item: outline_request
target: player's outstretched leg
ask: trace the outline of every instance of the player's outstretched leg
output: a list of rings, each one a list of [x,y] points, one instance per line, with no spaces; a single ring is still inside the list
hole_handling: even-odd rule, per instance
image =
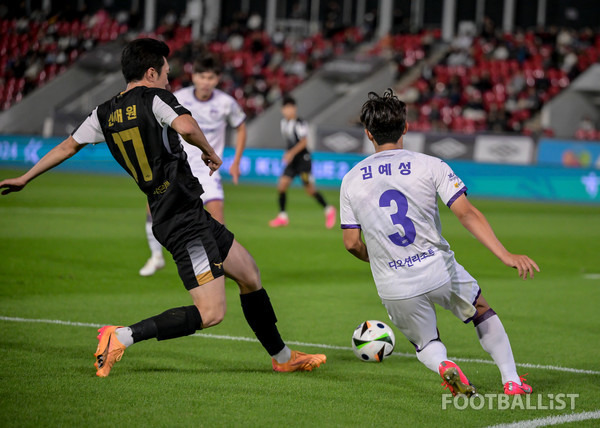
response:
[[[326,356],[322,354],[307,354],[297,351],[293,351],[284,344],[276,325],[277,319],[269,297],[260,280],[260,273],[252,255],[240,244],[235,239],[224,262],[224,268],[227,276],[236,281],[240,289],[240,301],[245,318],[261,344],[272,358],[273,369],[280,372],[303,371],[310,371],[326,362]]]
[[[126,348],[126,346],[119,341],[115,332],[121,326],[104,326],[98,330],[99,334],[97,337],[99,342],[95,353],[96,361],[94,365],[97,369],[96,375],[100,377],[107,377],[116,361],[120,361]]]
[[[476,394],[476,389],[469,381],[460,368],[453,362],[449,360],[446,360],[439,364],[439,371],[440,375],[444,381],[442,384],[443,385],[450,390],[453,396],[461,394],[465,395],[469,397]]]
[[[478,306],[478,315],[474,318],[473,322],[481,345],[484,350],[489,353],[500,371],[505,394],[513,395],[530,394],[533,388],[523,382],[524,379],[518,375],[509,339],[506,333],[502,323],[494,310],[490,308],[486,301],[481,295],[475,305]]]
[[[276,325],[277,319],[265,288],[259,290],[240,295],[243,312],[248,323],[254,332],[260,342],[272,358],[272,362],[273,370],[280,372],[307,371],[311,371],[326,362],[326,356],[322,354],[308,354],[298,351],[290,350],[281,338]]]
[[[164,340],[187,336],[203,328],[202,318],[196,306],[191,306],[173,308],[153,317],[141,321],[128,327],[112,326],[105,326],[100,329],[98,337],[99,343],[95,354],[96,360],[97,376],[102,377],[108,376],[115,362],[120,361],[126,348],[134,343],[153,338]]]

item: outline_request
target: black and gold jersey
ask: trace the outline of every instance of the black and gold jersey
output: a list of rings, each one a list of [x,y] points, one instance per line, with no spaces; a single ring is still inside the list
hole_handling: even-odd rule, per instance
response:
[[[180,115],[191,113],[183,107],[171,93],[162,89],[142,87],[136,87],[118,95],[98,106],[76,130],[72,137],[81,144],[105,141],[113,157],[136,182],[139,187],[147,196],[154,224],[161,223],[199,198],[202,192],[202,187],[192,173],[176,131],[170,127],[172,121]]]

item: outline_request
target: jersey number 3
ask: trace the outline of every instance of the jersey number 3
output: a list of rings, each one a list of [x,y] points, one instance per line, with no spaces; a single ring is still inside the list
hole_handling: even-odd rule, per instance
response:
[[[393,224],[402,226],[406,235],[404,237],[397,232],[387,236],[396,245],[405,247],[413,243],[416,237],[416,231],[413,222],[406,216],[408,208],[408,203],[404,194],[397,190],[393,189],[384,192],[379,199],[379,207],[390,207],[393,200],[396,203],[398,211],[390,216]]]
[[[143,142],[138,127],[134,127],[117,133],[113,133],[112,136],[122,155],[127,166],[136,182],[139,182],[136,170],[132,164],[130,159],[125,149],[124,143],[130,141],[134,148],[138,164],[144,180],[146,182],[151,181],[153,177],[152,170],[149,165],[148,159],[144,149]]]

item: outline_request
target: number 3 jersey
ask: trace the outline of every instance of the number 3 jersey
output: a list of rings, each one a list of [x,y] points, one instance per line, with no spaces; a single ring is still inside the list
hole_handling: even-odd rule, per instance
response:
[[[362,230],[369,256],[371,269],[380,297],[386,299],[402,299],[416,296],[432,290],[449,281],[456,263],[448,242],[441,236],[441,225],[437,202],[438,195],[448,207],[467,190],[462,182],[447,164],[440,159],[419,153],[400,149],[384,151],[371,155],[352,168],[343,179],[340,194],[341,229],[357,228]]]
[[[202,192],[202,187],[192,173],[176,131],[170,127],[174,119],[183,114],[190,114],[171,93],[163,89],[140,87],[136,87],[114,97],[96,108],[73,133],[72,137],[80,144],[95,143],[105,141],[113,157],[134,180],[147,197],[154,224],[158,224],[168,219],[199,198]]]

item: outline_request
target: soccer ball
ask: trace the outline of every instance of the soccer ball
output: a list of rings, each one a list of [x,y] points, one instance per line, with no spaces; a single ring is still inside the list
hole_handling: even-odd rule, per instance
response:
[[[383,322],[375,320],[369,320],[360,324],[355,330],[352,337],[352,348],[356,356],[363,361],[372,362],[381,362],[392,353],[395,345],[395,336],[391,328]]]

